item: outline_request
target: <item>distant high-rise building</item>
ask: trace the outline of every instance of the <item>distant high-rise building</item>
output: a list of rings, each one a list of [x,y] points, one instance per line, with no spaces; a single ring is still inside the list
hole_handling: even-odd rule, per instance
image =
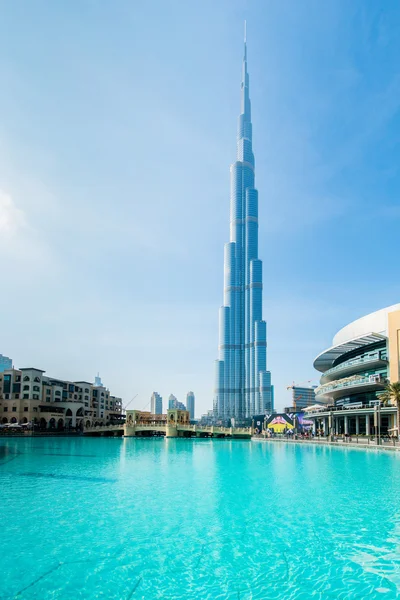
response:
[[[103,386],[103,384],[99,375],[99,372],[96,377],[95,375],[95,380],[94,385],[99,387]]]
[[[177,399],[172,393],[169,397],[169,400],[168,405],[169,409],[173,409],[186,410],[186,406],[181,402],[177,400]]]
[[[271,386],[271,375],[267,368],[267,340],[266,323],[262,317],[262,262],[258,257],[258,192],[255,186],[255,163],[252,144],[251,104],[249,94],[249,76],[247,70],[247,48],[245,36],[241,91],[241,113],[239,117],[237,136],[237,159],[231,166],[230,229],[230,242],[225,245],[224,258],[224,302],[219,314],[219,357],[216,363],[216,372],[214,402],[214,413],[219,418],[234,418],[240,420],[273,410],[273,392]]]
[[[12,359],[1,354],[0,355],[0,372],[4,372],[5,370],[12,369]]]
[[[314,405],[316,403],[315,394],[315,390],[317,386],[310,387],[292,386],[292,405],[298,409],[299,409]]]
[[[157,392],[153,392],[152,396],[151,397],[151,413],[154,414],[162,414],[162,397]]]
[[[186,402],[186,407],[189,412],[190,419],[194,419],[195,417],[195,397],[194,392],[190,391],[187,393]]]

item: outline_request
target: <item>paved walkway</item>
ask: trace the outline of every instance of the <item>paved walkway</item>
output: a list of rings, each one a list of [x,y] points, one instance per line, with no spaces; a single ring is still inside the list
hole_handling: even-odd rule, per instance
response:
[[[379,445],[374,441],[363,438],[358,438],[358,440],[354,437],[347,441],[343,441],[342,437],[335,438],[335,441],[324,438],[302,439],[295,439],[283,437],[274,437],[270,438],[262,436],[253,436],[251,441],[266,443],[283,443],[309,445],[318,445],[362,449],[384,450],[393,451],[400,451],[400,440],[381,441]]]

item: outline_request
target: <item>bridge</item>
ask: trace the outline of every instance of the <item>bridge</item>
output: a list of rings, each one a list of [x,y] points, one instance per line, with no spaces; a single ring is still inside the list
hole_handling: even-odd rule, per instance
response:
[[[104,425],[88,426],[83,429],[83,434],[87,436],[114,436],[137,437],[164,436],[170,438],[223,438],[250,439],[252,434],[251,428],[241,427],[230,427],[199,425],[191,424],[188,411],[173,409],[168,411],[167,415],[154,415],[150,413],[136,410],[128,410],[126,413],[126,421],[125,425]]]
[[[189,412],[176,409],[169,409],[166,415],[154,415],[150,413],[134,410],[126,412],[126,422],[124,428],[124,436],[129,437],[163,435],[169,438],[195,437],[200,438],[204,437],[221,438],[239,438],[250,439],[252,434],[251,428],[196,425],[190,423]]]

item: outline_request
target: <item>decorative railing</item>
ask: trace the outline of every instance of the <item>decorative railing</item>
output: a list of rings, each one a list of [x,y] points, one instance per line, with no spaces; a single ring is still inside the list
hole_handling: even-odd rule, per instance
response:
[[[340,411],[347,412],[351,410],[364,410],[375,411],[375,405],[372,400],[372,402],[367,404],[363,403],[348,403],[343,405],[335,406],[330,406],[322,407],[319,409],[315,409],[311,411],[307,411],[306,416],[312,416],[329,412],[336,412]],[[387,405],[383,406],[381,405],[379,410],[384,412],[396,409],[395,405]]]
[[[346,388],[351,387],[375,384],[385,385],[388,380],[384,377],[378,377],[374,380],[372,376],[358,376],[354,375],[354,376],[347,378],[341,379],[334,382],[330,382],[322,385],[315,389],[316,396],[325,394],[334,391]]]
[[[134,428],[145,428],[152,429],[161,428],[165,429],[168,425],[173,427],[177,427],[177,430],[207,433],[223,433],[228,434],[232,432],[235,433],[241,433],[248,434],[252,431],[250,428],[242,427],[233,427],[233,428],[218,426],[202,426],[176,422],[169,423],[163,422],[160,423],[156,422],[150,422],[131,421],[133,422],[126,421],[126,426]]]
[[[379,360],[387,362],[387,357],[386,353],[376,352],[373,356],[363,357],[358,358],[349,360],[329,369],[323,373],[323,377],[340,371],[345,369],[349,367],[371,363]]]

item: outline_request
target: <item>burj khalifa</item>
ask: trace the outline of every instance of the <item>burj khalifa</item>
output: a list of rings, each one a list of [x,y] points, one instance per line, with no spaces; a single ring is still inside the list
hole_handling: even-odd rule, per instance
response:
[[[258,192],[255,186],[255,162],[252,145],[251,104],[249,94],[249,77],[247,69],[247,47],[245,26],[244,49],[241,90],[241,113],[238,121],[236,161],[230,167],[231,182],[230,205],[230,241],[224,246],[224,303],[219,312],[219,357],[216,361],[216,369],[214,399],[214,415],[219,419],[234,419],[239,422],[254,415],[270,413],[273,408],[273,387],[271,383],[271,374],[267,369],[267,328],[262,316],[262,262],[258,257]]]

